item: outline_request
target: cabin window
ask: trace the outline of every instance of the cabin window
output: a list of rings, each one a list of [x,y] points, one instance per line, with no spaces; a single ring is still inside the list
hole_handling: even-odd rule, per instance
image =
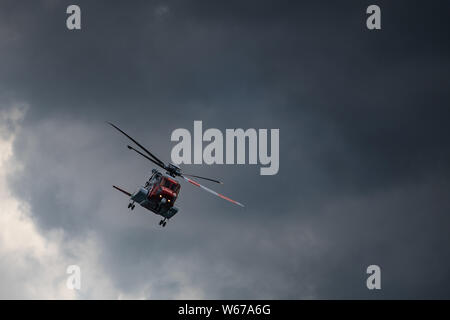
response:
[[[177,184],[175,184],[171,182],[167,179],[164,178],[161,183],[162,186],[170,189],[174,191],[176,191],[177,188]]]

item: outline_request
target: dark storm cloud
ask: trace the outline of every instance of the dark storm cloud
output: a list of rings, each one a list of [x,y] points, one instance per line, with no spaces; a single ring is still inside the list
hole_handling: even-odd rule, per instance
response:
[[[4,1],[0,6],[1,48],[0,94],[4,100],[28,102],[29,106],[23,129],[15,145],[17,157],[26,164],[24,174],[11,180],[16,192],[31,204],[36,221],[44,229],[61,227],[74,237],[94,229],[104,243],[105,265],[122,290],[133,292],[149,284],[161,291],[160,296],[148,293],[151,298],[173,296],[181,284],[167,275],[158,280],[152,270],[171,269],[173,264],[185,269],[191,281],[211,298],[402,297],[447,297],[448,267],[447,202],[449,166],[449,86],[450,69],[447,15],[450,9],[447,2],[378,2],[382,9],[382,31],[370,32],[365,27],[365,10],[369,2],[321,3],[246,1],[220,3],[208,1],[132,2],[78,1],[82,11],[82,30],[73,32],[65,29],[65,9],[71,2]],[[180,127],[192,130],[193,120],[203,120],[204,128],[280,128],[280,172],[277,176],[263,177],[256,166],[185,166],[194,173],[225,178],[225,185],[216,189],[248,205],[242,211],[185,184],[179,200],[180,212],[163,232],[154,226],[157,219],[142,212],[128,216],[125,212],[126,199],[109,189],[111,184],[121,184],[132,191],[151,167],[122,147],[128,142],[104,124],[104,120],[114,121],[168,161],[171,149],[170,132]],[[387,284],[377,296],[364,289],[365,267],[373,263],[381,265]]]

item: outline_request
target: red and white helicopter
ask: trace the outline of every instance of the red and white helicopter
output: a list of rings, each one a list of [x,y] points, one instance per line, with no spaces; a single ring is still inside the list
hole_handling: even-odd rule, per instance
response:
[[[171,163],[167,165],[125,132],[113,124],[108,122],[113,127],[127,137],[139,147],[143,152],[138,150],[132,146],[128,145],[128,149],[132,150],[166,171],[164,174],[155,169],[152,169],[152,174],[144,186],[140,187],[132,194],[116,186],[112,186],[131,198],[127,208],[133,210],[136,202],[143,207],[164,218],[158,224],[164,227],[169,219],[173,217],[178,212],[178,208],[173,207],[179,195],[181,184],[176,180],[177,176],[182,178],[193,185],[201,188],[206,191],[235,204],[244,207],[244,205],[210,189],[187,177],[192,177],[202,179],[221,184],[223,183],[214,179],[182,173],[179,167]]]

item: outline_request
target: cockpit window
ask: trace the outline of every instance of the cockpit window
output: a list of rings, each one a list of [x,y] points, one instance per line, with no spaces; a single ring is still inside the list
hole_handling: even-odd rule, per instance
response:
[[[177,187],[177,185],[169,181],[168,179],[164,178],[163,178],[161,182],[161,186],[168,188],[174,191],[176,191]]]

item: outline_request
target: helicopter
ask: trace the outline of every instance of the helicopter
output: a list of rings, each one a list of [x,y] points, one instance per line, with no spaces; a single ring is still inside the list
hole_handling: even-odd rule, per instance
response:
[[[202,185],[189,177],[206,180],[214,183],[223,184],[221,181],[214,179],[190,174],[186,174],[182,172],[180,167],[172,163],[166,164],[133,138],[112,123],[108,122],[108,124],[130,139],[140,150],[127,144],[128,149],[134,151],[165,171],[164,173],[156,169],[152,169],[152,173],[150,177],[143,186],[139,187],[133,194],[117,186],[113,185],[114,188],[128,196],[130,200],[128,206],[129,210],[134,210],[136,203],[140,205],[144,208],[162,217],[158,224],[164,228],[168,221],[180,210],[174,205],[179,195],[181,186],[176,178],[181,178],[187,182],[225,200],[240,206],[244,208],[244,205]]]

